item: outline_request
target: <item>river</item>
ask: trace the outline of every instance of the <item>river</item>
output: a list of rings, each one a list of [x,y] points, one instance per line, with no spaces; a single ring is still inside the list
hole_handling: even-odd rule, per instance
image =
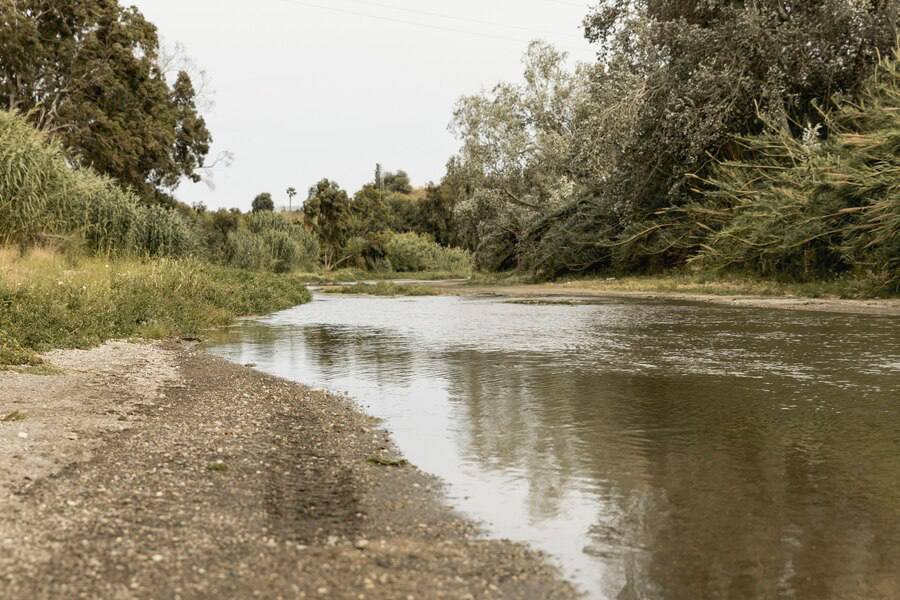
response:
[[[403,454],[417,466],[446,480],[450,504],[482,524],[489,535],[527,542],[548,553],[590,598],[627,600],[642,598],[900,598],[900,318],[738,308],[647,300],[570,302],[448,297],[388,298],[316,295],[312,303],[231,328],[210,348],[216,355],[310,385],[350,394],[366,412],[383,419]]]

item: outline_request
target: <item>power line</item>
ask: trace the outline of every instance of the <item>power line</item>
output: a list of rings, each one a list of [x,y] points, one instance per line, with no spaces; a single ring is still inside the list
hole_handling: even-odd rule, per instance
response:
[[[587,2],[583,3],[578,3],[568,2],[561,0],[543,0],[543,1],[555,4],[581,8],[584,9],[588,8]]]
[[[283,3],[312,8],[361,17],[435,30],[462,34],[471,36],[495,39],[526,45],[533,41],[492,34],[442,26],[371,14],[343,8],[322,5],[300,0],[277,0]],[[574,47],[554,44],[558,48],[571,51],[576,51]]]
[[[493,27],[505,28],[537,33],[532,28],[514,25],[487,21],[466,17],[462,17],[429,11],[397,6],[369,0],[345,0],[359,4],[375,6],[391,10],[423,15],[477,24]],[[569,36],[572,32],[565,33],[561,32],[540,32],[546,35],[554,35]],[[562,2],[558,2],[562,4],[569,4]]]

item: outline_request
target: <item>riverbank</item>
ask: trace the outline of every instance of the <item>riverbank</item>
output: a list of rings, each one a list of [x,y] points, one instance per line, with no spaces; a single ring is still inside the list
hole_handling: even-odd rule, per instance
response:
[[[496,295],[512,297],[543,298],[632,298],[694,302],[722,305],[788,310],[817,311],[836,313],[893,316],[900,316],[900,299],[870,299],[862,300],[826,297],[818,298],[795,296],[775,296],[732,294],[718,294],[676,291],[627,290],[599,282],[590,282],[507,285],[469,285],[451,290],[462,295]]]
[[[404,287],[415,295],[441,294],[465,296],[496,296],[526,299],[537,302],[543,298],[553,302],[564,299],[583,300],[610,298],[631,298],[705,303],[730,306],[890,316],[900,316],[900,298],[844,298],[828,293],[814,293],[818,288],[757,282],[714,280],[706,282],[682,278],[659,277],[616,279],[586,279],[541,283],[530,283],[506,280],[463,280],[418,282],[398,280],[387,287],[387,293],[379,294],[379,286],[372,285],[372,295],[402,295]],[[359,284],[353,282],[347,291],[362,294]]]
[[[440,483],[401,461],[385,432],[344,398],[291,383],[209,356],[190,343],[148,344],[113,342],[89,351],[56,351],[45,355],[44,374],[0,371],[0,597],[197,598],[201,597],[468,598],[572,598],[576,593],[541,556],[518,544],[480,539],[476,526],[453,514],[443,502]]]
[[[0,246],[0,365],[38,363],[37,353],[55,348],[92,347],[106,340],[134,336],[153,339],[172,337],[197,337],[205,330],[231,323],[235,317],[273,312],[309,301],[310,297],[302,281],[292,275],[242,270],[191,259],[153,259],[73,256],[48,248],[31,248],[23,255],[16,249]]]

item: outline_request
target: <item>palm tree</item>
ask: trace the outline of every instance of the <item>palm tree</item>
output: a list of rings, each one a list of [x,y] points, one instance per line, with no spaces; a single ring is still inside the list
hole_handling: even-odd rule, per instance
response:
[[[293,198],[297,195],[297,190],[293,187],[289,187],[286,192],[289,199],[289,208],[288,212],[292,212],[292,202]]]

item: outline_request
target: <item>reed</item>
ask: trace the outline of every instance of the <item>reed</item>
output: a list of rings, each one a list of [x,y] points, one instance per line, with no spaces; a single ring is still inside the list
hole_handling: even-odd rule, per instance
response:
[[[90,252],[108,255],[161,256],[177,257],[191,255],[198,247],[197,234],[179,213],[162,207],[144,205],[136,195],[118,185],[110,179],[85,168],[75,168],[70,164],[58,143],[34,128],[19,115],[0,110],[0,243],[16,244],[23,248],[41,241],[64,239],[81,241]]]

